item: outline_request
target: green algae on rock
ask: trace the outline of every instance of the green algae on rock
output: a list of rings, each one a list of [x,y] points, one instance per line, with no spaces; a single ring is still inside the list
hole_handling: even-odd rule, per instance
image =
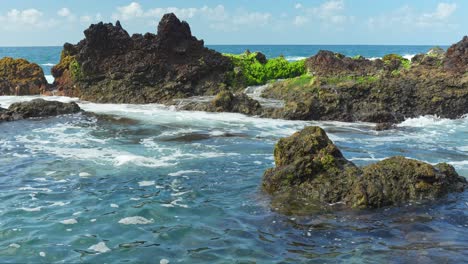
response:
[[[0,59],[0,95],[37,95],[45,92],[48,88],[48,84],[41,67],[35,63],[31,63],[23,59],[15,59],[8,57]]]
[[[290,202],[308,204],[318,204],[343,203],[350,207],[359,208],[376,208],[401,204],[407,202],[439,198],[451,192],[463,191],[466,186],[466,179],[458,175],[452,166],[444,163],[433,166],[423,162],[402,157],[393,157],[362,168],[358,167],[344,157],[340,151],[327,136],[324,130],[319,127],[307,127],[291,136],[280,139],[274,149],[275,168],[268,169],[264,174],[262,187],[268,193],[274,196],[275,202],[283,202],[284,207]]]
[[[301,81],[297,78],[273,83],[263,91],[262,97],[285,100],[285,108],[269,112],[269,117],[302,120],[319,120],[362,121],[380,123],[398,123],[407,118],[425,115],[435,115],[445,118],[459,118],[468,112],[468,75],[466,63],[468,59],[468,38],[464,37],[462,41],[453,45],[446,54],[435,50],[429,53],[415,56],[411,62],[398,55],[392,54],[386,56],[381,60],[372,61],[362,58],[350,58],[343,55],[325,51],[321,51],[316,55],[306,60],[310,81]]]

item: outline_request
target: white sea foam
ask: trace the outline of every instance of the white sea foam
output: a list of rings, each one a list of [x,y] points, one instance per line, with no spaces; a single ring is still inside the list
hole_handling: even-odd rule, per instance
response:
[[[119,208],[119,205],[115,204],[110,204],[110,207],[115,208]]]
[[[68,219],[60,221],[60,223],[64,224],[65,225],[71,225],[76,224],[78,223],[76,219],[72,218],[73,219]]]
[[[138,186],[143,187],[155,185],[155,181],[141,181],[137,183],[140,185]]]
[[[144,225],[153,223],[155,221],[152,219],[147,219],[143,217],[139,216],[135,216],[131,217],[127,217],[119,220],[118,223],[126,225]]]
[[[66,202],[58,201],[59,202],[55,202],[50,205],[51,207],[54,206],[60,206],[60,207],[70,204],[70,202]]]
[[[18,249],[19,248],[21,247],[19,244],[13,243],[9,245],[9,247]]]
[[[52,192],[52,190],[48,188],[37,188],[29,186],[24,186],[26,187],[22,187],[18,188],[18,190],[23,191],[30,191],[47,192]]]
[[[36,212],[41,211],[42,206],[41,208],[41,206],[37,207],[31,208],[26,208],[24,207],[20,208],[21,210],[29,212]]]
[[[161,259],[160,262],[160,264],[169,264],[170,263],[169,260],[165,259]]]
[[[104,243],[106,242],[100,242],[96,244],[89,247],[88,249],[91,250],[96,251],[94,252],[105,253],[111,251],[110,248],[108,248],[106,244]]]
[[[79,177],[87,177],[91,176],[91,174],[86,172],[80,172],[79,175]]]
[[[441,118],[436,116],[430,115],[425,115],[427,116],[422,116],[414,118],[409,118],[402,122],[403,123],[398,124],[399,127],[420,127],[422,128],[429,127],[433,126],[444,127],[450,126],[455,124],[458,122],[464,122],[468,121],[467,117],[457,120],[453,120],[445,118]]]
[[[54,83],[55,79],[52,75],[45,75],[46,81],[50,84]]]
[[[39,254],[41,257],[45,257],[46,255],[46,253],[44,252],[39,252]]]
[[[297,61],[305,59],[307,59],[307,57],[303,56],[286,56],[285,59],[289,61]]]
[[[187,174],[203,174],[207,173],[205,171],[197,170],[182,170],[172,173],[167,174],[170,176],[176,177],[181,176]]]
[[[47,66],[52,67],[56,65],[53,63],[45,63],[40,65],[45,66]]]
[[[404,54],[402,57],[411,61],[411,59],[417,54]]]

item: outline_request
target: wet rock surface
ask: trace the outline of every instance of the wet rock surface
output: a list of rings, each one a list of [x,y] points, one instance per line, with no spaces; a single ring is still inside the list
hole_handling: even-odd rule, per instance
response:
[[[243,93],[237,93],[235,94],[229,91],[223,91],[218,93],[214,98],[208,101],[194,101],[184,105],[177,109],[184,110],[204,111],[211,112],[227,112],[240,113],[248,115],[258,115],[262,113],[262,108],[259,102],[251,98]]]
[[[42,68],[37,64],[28,62],[27,60],[21,59],[15,59],[8,57],[0,59],[0,95],[37,95],[45,92],[49,86],[43,72]]]
[[[13,121],[25,119],[29,118],[46,117],[68,114],[77,113],[81,111],[80,107],[74,102],[66,103],[55,101],[47,101],[43,99],[36,99],[27,102],[13,103],[8,109],[4,109],[0,108],[0,121]]]
[[[458,175],[453,167],[445,163],[438,164],[435,166],[419,161],[397,156],[389,158],[371,165],[359,168],[345,158],[340,151],[327,136],[324,130],[318,127],[307,127],[289,137],[281,139],[275,146],[274,154],[276,167],[266,171],[263,178],[263,189],[272,196],[276,204],[280,203],[284,206],[301,204],[306,205],[314,204],[321,205],[342,203],[349,207],[360,208],[376,208],[387,206],[399,205],[408,202],[439,198],[449,193],[463,191],[466,186],[466,179]]]
[[[380,62],[367,60],[362,58],[349,58],[339,54],[322,51],[307,60],[306,64],[311,75],[307,77],[302,77],[274,83],[263,92],[263,97],[286,100],[284,109],[271,112],[270,116],[276,118],[307,120],[319,120],[360,121],[380,123],[396,123],[408,118],[424,115],[436,115],[441,117],[454,119],[459,118],[468,112],[468,77],[466,68],[468,57],[467,36],[462,41],[451,46],[446,53],[438,49],[434,49],[427,53],[415,56],[412,62],[394,54],[385,55]]]
[[[226,72],[233,68],[231,61],[219,53],[204,47],[204,42],[192,36],[190,28],[186,22],[182,22],[173,14],[165,14],[158,25],[157,35],[150,33],[129,35],[118,22],[114,25],[101,23],[90,26],[85,32],[85,39],[74,45],[65,43],[60,63],[53,68],[52,73],[56,79],[55,86],[62,94],[70,96],[78,96],[85,100],[97,102],[130,103],[143,103],[166,102],[174,98],[181,98],[219,92],[227,78]]]

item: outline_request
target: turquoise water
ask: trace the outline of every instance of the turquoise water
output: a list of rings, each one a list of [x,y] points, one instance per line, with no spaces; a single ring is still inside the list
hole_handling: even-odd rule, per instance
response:
[[[269,197],[260,191],[261,178],[265,169],[273,166],[273,148],[276,141],[308,125],[321,125],[348,158],[361,166],[397,154],[433,163],[450,162],[462,176],[468,176],[468,118],[449,120],[432,117],[422,117],[405,121],[396,130],[376,132],[369,123],[309,122],[262,119],[227,113],[178,112],[160,105],[120,105],[79,102],[81,107],[92,114],[78,114],[45,119],[0,123],[0,244],[0,262],[69,263],[158,263],[162,260],[178,263],[461,263],[468,259],[468,193],[456,194],[440,201],[372,211],[354,211],[350,210],[299,215],[278,213],[270,204]],[[430,47],[423,46],[211,46],[222,52],[239,53],[246,49],[263,51],[270,57],[282,54],[291,59],[308,56],[320,49],[330,49],[350,55],[361,54],[368,57],[378,57],[391,52],[407,55],[424,52]],[[43,48],[0,48],[0,56],[23,57],[42,65],[47,73],[59,57],[61,47]],[[4,97],[0,98],[0,107],[7,107],[13,102],[29,100],[35,97]],[[78,99],[48,96],[49,100],[71,101]]]
[[[460,174],[468,177],[468,119],[450,120],[425,117],[407,120],[396,130],[377,132],[367,123],[309,122],[263,119],[228,113],[181,112],[159,105],[120,105],[79,102],[82,109],[99,115],[81,114],[0,124],[0,183],[2,187],[0,209],[0,262],[123,263],[158,263],[163,259],[176,263],[404,263],[463,263],[468,256],[468,194],[456,194],[437,202],[371,211],[347,211],[314,213],[307,216],[280,214],[270,207],[269,197],[260,191],[262,172],[273,165],[272,147],[280,137],[289,135],[307,125],[321,125],[349,159],[361,166],[392,155],[402,155],[434,163],[446,161],[454,165]],[[13,102],[29,100],[34,97],[0,97],[0,106],[6,107]],[[77,99],[61,97],[49,97],[56,100],[68,101]]]

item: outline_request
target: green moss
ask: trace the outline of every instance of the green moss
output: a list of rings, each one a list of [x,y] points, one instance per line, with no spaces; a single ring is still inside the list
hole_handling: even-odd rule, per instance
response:
[[[401,62],[401,67],[405,68],[403,69],[408,69],[411,67],[411,63],[408,59],[404,58],[400,55],[396,54],[386,54],[382,59],[385,64],[388,64],[395,60],[397,60]]]
[[[253,53],[247,52],[239,55],[231,54],[222,54],[230,58],[235,66],[235,70],[232,74],[231,85],[236,87],[241,86],[259,85],[264,84],[271,80],[291,78],[300,76],[306,73],[305,60],[293,62],[289,62],[283,56],[267,60],[265,64],[257,60],[258,53]]]
[[[75,81],[79,80],[83,77],[83,73],[82,72],[81,67],[77,61],[75,60],[77,59],[73,59],[70,63],[69,65],[69,69],[72,77]]]

